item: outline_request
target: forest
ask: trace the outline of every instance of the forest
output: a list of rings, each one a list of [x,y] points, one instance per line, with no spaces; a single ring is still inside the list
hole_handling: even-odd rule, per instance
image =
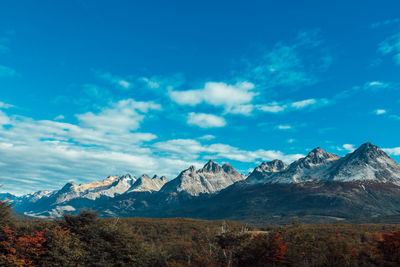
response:
[[[268,226],[267,222],[262,226],[254,226],[243,223],[230,221],[212,221],[178,218],[160,219],[138,218],[99,218],[95,211],[84,210],[78,215],[64,214],[63,218],[54,220],[44,219],[17,219],[8,203],[0,201],[0,266],[400,266],[400,226],[393,224],[356,224],[302,225],[294,221],[288,226]]]

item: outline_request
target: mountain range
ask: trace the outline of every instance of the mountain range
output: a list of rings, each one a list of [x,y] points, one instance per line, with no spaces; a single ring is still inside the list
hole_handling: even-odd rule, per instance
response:
[[[83,208],[97,210],[100,215],[107,217],[187,217],[209,219],[230,219],[258,223],[286,223],[294,219],[304,222],[336,222],[375,219],[379,217],[391,217],[400,215],[400,165],[377,146],[370,143],[366,143],[344,157],[329,153],[319,147],[314,149],[306,156],[288,165],[278,159],[260,164],[247,176],[240,174],[230,165],[226,163],[221,166],[211,160],[198,170],[193,166],[181,172],[176,178],[169,181],[164,177],[155,176],[151,178],[145,174],[137,178],[128,174],[121,176],[110,176],[101,181],[77,185],[72,182],[68,183],[58,191],[41,191],[21,196],[1,193],[0,197],[12,202],[16,211],[28,215],[43,217],[59,217],[65,212],[76,213]]]

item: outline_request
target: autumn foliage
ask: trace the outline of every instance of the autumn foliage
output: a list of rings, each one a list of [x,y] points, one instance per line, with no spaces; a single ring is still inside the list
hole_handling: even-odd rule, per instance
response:
[[[46,229],[40,230],[42,231],[37,231],[31,235],[25,234],[20,234],[15,231],[10,229],[9,226],[4,226],[2,230],[3,232],[3,241],[0,242],[0,246],[1,252],[0,258],[1,262],[5,265],[24,266],[31,266],[35,265],[39,263],[42,255],[46,254],[46,251],[43,245],[46,240],[43,236]]]
[[[221,266],[227,267],[242,266],[400,266],[400,225],[369,224],[303,225],[294,224],[289,226],[255,227],[236,222],[218,221],[206,221],[180,218],[164,219],[131,218],[123,219],[101,219],[92,211],[84,211],[78,215],[65,215],[61,220],[36,220],[20,221],[12,218],[9,211],[2,210],[0,214],[0,266],[205,266]],[[7,205],[2,205],[3,209],[11,208]]]

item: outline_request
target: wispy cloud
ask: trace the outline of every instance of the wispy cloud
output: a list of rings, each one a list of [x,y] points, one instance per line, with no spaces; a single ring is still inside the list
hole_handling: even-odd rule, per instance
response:
[[[256,108],[261,111],[265,112],[274,113],[279,113],[285,111],[287,108],[288,107],[287,104],[280,104],[276,102],[272,102],[272,103],[261,105],[257,105]]]
[[[199,113],[190,112],[188,117],[187,122],[190,125],[194,125],[203,128],[209,128],[224,127],[226,124],[226,120],[222,117],[211,114]]]
[[[92,112],[88,112],[83,114],[76,115],[82,125],[104,132],[119,132],[135,130],[139,128],[140,122],[145,118],[144,114],[151,110],[161,110],[161,105],[151,102],[138,102],[131,99],[125,99],[127,100],[122,100],[116,103],[113,103],[111,107],[103,108],[100,113],[96,114]]]
[[[0,53],[6,53],[10,51],[10,50],[7,44],[8,44],[9,40],[9,38],[5,37],[0,37]]]
[[[399,156],[400,154],[400,147],[395,147],[393,148],[383,148],[383,152],[384,150],[387,154],[395,156]]]
[[[285,124],[280,125],[276,126],[277,129],[282,130],[291,130],[293,127],[291,125]]]
[[[361,90],[363,90],[375,92],[385,89],[389,89],[394,87],[394,85],[390,83],[379,81],[370,81],[361,86],[356,86],[352,88],[356,91]]]
[[[388,112],[384,109],[377,109],[373,112],[377,115],[382,115],[387,113]]]
[[[394,19],[389,19],[373,23],[372,25],[371,23],[371,28],[374,29],[385,26],[396,24],[400,24],[400,19],[398,18],[392,18]]]
[[[162,106],[152,102],[139,102],[132,99],[126,99],[111,104],[95,112],[89,112],[76,115],[78,120],[76,124],[50,120],[37,120],[16,115],[11,116],[0,110],[0,154],[8,156],[0,159],[2,170],[0,177],[4,190],[15,193],[26,193],[33,190],[58,188],[68,181],[84,182],[101,178],[110,174],[121,174],[128,172],[137,175],[144,173],[158,173],[173,178],[183,169],[191,165],[199,166],[203,164],[205,159],[209,158],[233,160],[241,162],[253,162],[257,160],[270,160],[278,158],[288,162],[303,156],[299,154],[286,154],[282,152],[273,150],[244,150],[225,144],[220,143],[203,145],[199,140],[210,142],[215,136],[205,135],[198,140],[186,139],[175,139],[149,144],[158,137],[151,133],[142,132],[138,131],[145,118],[150,119],[153,113],[158,112]],[[207,114],[204,124],[215,124],[209,115]],[[194,113],[193,120],[198,115]],[[26,179],[27,183],[20,183]]]
[[[379,44],[378,49],[378,50],[382,55],[387,56],[391,56],[395,64],[400,65],[400,32],[389,37]]]
[[[43,181],[51,189],[55,188],[72,179],[81,182],[87,179],[97,179],[109,174],[119,174],[129,171],[135,174],[142,172],[151,173],[162,169],[159,164],[165,164],[165,174],[175,172],[168,165],[168,159],[157,159],[141,144],[156,139],[155,134],[131,131],[137,129],[147,113],[160,108],[156,103],[138,102],[129,99],[115,103],[97,113],[87,113],[77,116],[80,124],[74,124],[48,120],[35,120],[30,118],[18,116],[9,116],[0,110],[0,126],[7,125],[9,126],[0,130],[0,154],[8,156],[1,158],[0,163],[2,170],[0,177],[4,186],[3,190],[25,193],[29,190],[43,189]],[[17,183],[18,179],[32,180],[32,184],[25,184]],[[181,162],[176,161],[177,166],[186,165]]]
[[[128,79],[120,77],[121,76],[114,75],[108,72],[104,72],[97,70],[94,71],[94,72],[97,77],[111,84],[121,88],[124,89],[130,89],[134,86],[133,85]]]
[[[2,65],[0,65],[0,77],[12,77],[17,75],[17,72],[12,68]]]
[[[275,159],[280,159],[286,162],[290,162],[304,156],[300,154],[284,154],[283,152],[274,150],[263,150],[261,149],[253,151],[244,150],[225,144],[220,144],[220,143],[208,145],[202,145],[199,141],[191,139],[176,139],[163,142],[159,142],[152,145],[158,150],[168,154],[171,158],[187,158],[193,160],[199,158],[207,159],[212,158],[228,159],[243,162],[254,162],[258,160],[267,161]]]
[[[205,135],[198,138],[198,139],[203,140],[212,140],[216,138],[214,135],[207,134],[209,135]]]
[[[274,113],[287,112],[306,109],[312,109],[325,106],[331,104],[332,102],[325,98],[318,99],[316,98],[310,98],[312,99],[307,99],[293,102],[289,101],[279,103],[277,102],[273,102],[268,104],[260,105],[256,105],[255,107],[259,110],[265,112]]]
[[[0,109],[6,109],[14,107],[13,105],[5,103],[0,101]]]
[[[246,60],[247,65],[247,71],[246,78],[253,81],[262,88],[289,87],[293,89],[316,84],[319,80],[318,74],[326,70],[331,65],[332,57],[327,53],[325,48],[321,48],[323,42],[317,29],[313,31],[303,31],[299,33],[295,41],[291,44],[279,42],[271,49],[262,55],[252,60]]]
[[[57,115],[54,119],[55,121],[64,120],[65,119],[64,115],[60,114],[61,115]]]

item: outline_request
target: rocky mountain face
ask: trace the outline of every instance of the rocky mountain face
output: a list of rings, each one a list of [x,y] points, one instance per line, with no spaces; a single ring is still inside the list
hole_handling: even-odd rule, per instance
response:
[[[325,169],[328,168],[337,161],[340,157],[334,154],[329,153],[319,147],[312,150],[305,158],[301,158],[287,166],[281,163],[277,163],[280,168],[275,168],[272,173],[269,168],[262,168],[266,165],[277,164],[276,161],[262,164],[251,173],[248,178],[249,183],[255,183],[256,181],[259,183],[293,183],[316,182],[322,180],[322,174]]]
[[[155,174],[151,179],[148,175],[144,174],[136,180],[130,188],[126,191],[124,191],[128,193],[133,192],[144,192],[159,191],[168,181],[166,177],[165,176],[159,177]]]
[[[400,165],[386,154],[385,152],[378,147],[370,143],[365,143],[356,150],[342,158],[334,154],[329,153],[321,148],[317,148],[313,150],[305,157],[299,159],[286,167],[276,168],[272,171],[267,166],[272,166],[276,164],[276,160],[271,162],[264,163],[257,167],[248,177],[247,181],[252,184],[256,182],[261,183],[296,183],[313,182],[317,183],[322,182],[334,182],[367,181],[390,182],[400,185]]]
[[[176,178],[161,188],[161,192],[171,193],[176,192],[176,193],[183,192],[193,196],[197,196],[201,194],[211,194],[221,190],[244,178],[229,164],[225,164],[221,167],[216,163],[211,160],[201,169],[197,171],[194,166],[192,166],[186,170],[182,171]]]
[[[250,183],[251,184],[261,183],[269,180],[270,177],[277,173],[281,173],[283,171],[289,166],[280,160],[276,160],[278,159],[268,162],[263,162],[260,166],[256,167],[246,180],[246,182]]]
[[[344,182],[353,181],[369,181],[390,182],[400,186],[400,164],[399,164],[391,158],[383,151],[378,147],[370,143],[366,143],[352,153],[349,154],[341,159],[333,166],[327,170],[327,180],[332,181]]]
[[[64,212],[76,213],[82,208],[97,209],[102,216],[188,217],[211,219],[233,219],[254,222],[266,221],[280,223],[289,221],[294,217],[312,221],[332,222],[381,216],[400,215],[400,165],[377,146],[366,143],[353,152],[341,157],[327,152],[321,148],[314,149],[306,156],[288,165],[279,160],[264,162],[254,170],[246,179],[227,163],[221,166],[211,160],[197,171],[194,165],[181,172],[176,178],[169,181],[164,177],[142,175],[138,179],[128,174],[120,177],[111,176],[102,181],[77,185],[69,182],[61,190],[51,191],[41,191],[20,197],[8,196],[17,211],[36,216],[59,216]],[[8,195],[2,194],[1,199]]]

